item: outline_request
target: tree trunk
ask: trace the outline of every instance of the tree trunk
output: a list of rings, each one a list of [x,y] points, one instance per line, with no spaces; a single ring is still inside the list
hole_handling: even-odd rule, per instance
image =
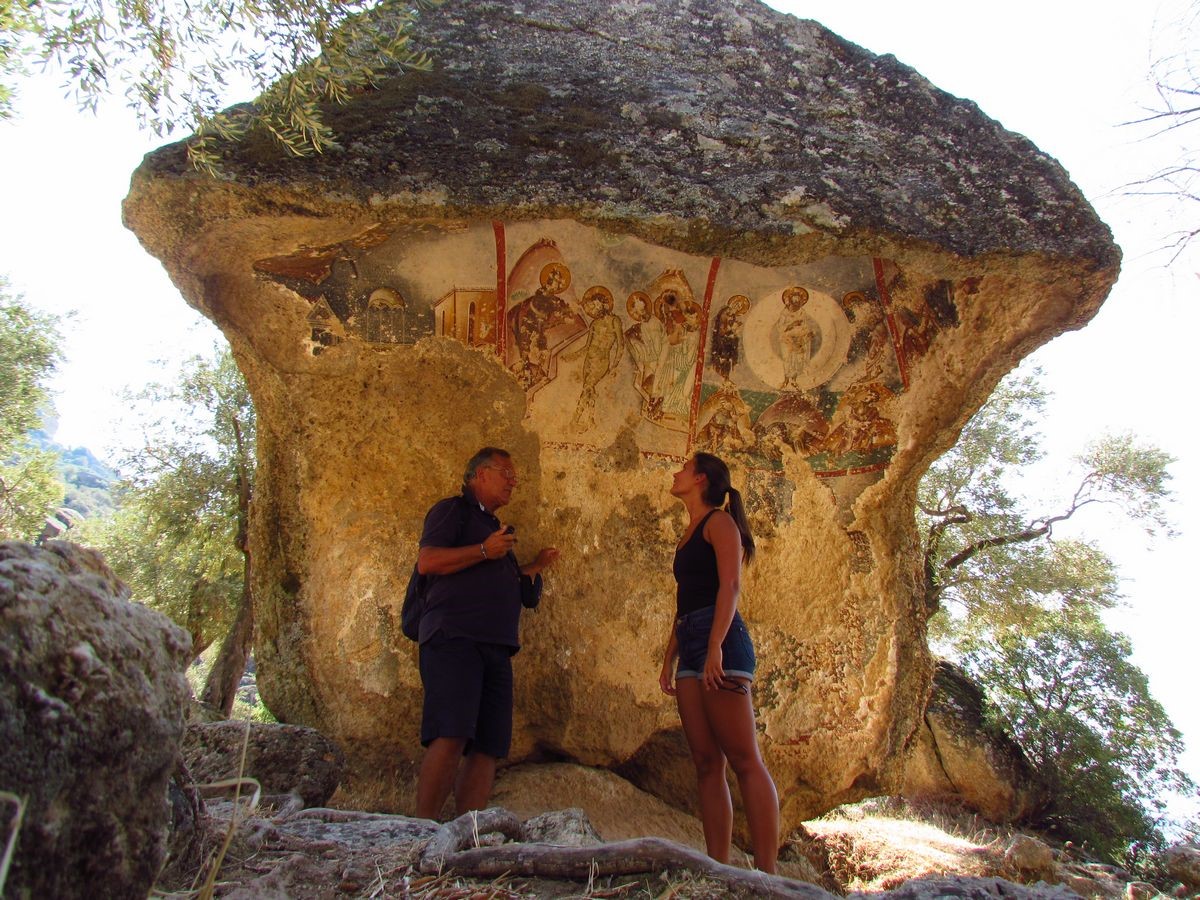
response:
[[[201,693],[200,701],[220,711],[226,719],[230,716],[238,687],[252,649],[254,626],[254,614],[251,589],[251,559],[249,551],[247,530],[252,488],[241,425],[235,415],[232,422],[237,451],[238,530],[234,540],[243,557],[243,587],[235,621],[223,640],[216,659]]]
[[[200,700],[221,712],[226,719],[230,716],[241,677],[244,673],[252,646],[254,619],[249,576],[249,558],[247,557],[244,575],[243,589],[236,618],[231,628],[222,641],[217,657],[202,689]]]

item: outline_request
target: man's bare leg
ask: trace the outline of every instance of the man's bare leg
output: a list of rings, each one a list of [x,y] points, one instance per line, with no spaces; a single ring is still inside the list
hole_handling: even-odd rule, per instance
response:
[[[437,819],[454,784],[466,743],[466,738],[436,738],[430,743],[425,752],[418,777],[416,797],[416,815],[422,818]]]
[[[467,756],[458,776],[455,788],[456,811],[460,815],[471,810],[482,809],[486,807],[493,788],[497,762],[495,757],[479,752],[471,752]]]

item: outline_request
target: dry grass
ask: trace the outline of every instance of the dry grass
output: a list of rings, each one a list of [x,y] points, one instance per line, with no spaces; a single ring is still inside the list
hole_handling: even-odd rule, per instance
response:
[[[5,791],[0,791],[0,800],[13,805],[13,812],[7,827],[8,835],[2,858],[0,856],[0,898],[4,893],[4,888],[15,848],[18,835],[21,829],[26,803],[24,798]]]
[[[841,808],[806,824],[805,828],[826,859],[829,873],[841,888],[847,891],[888,891],[911,878],[943,875],[988,876],[1000,874],[1003,855],[1004,830],[952,807],[920,806],[890,801],[867,803]]]

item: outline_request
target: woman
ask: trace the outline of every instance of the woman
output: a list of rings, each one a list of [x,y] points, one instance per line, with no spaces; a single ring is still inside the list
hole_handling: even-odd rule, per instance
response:
[[[664,692],[675,697],[697,773],[701,814],[708,855],[721,863],[729,863],[733,821],[732,804],[725,773],[727,759],[732,766],[739,783],[750,832],[756,869],[775,874],[778,845],[778,796],[758,749],[749,685],[754,675],[755,656],[748,632],[737,610],[742,559],[750,559],[755,549],[739,492],[731,487],[728,466],[716,456],[698,452],[675,474],[671,493],[685,504],[690,522],[677,548],[673,567],[677,585],[677,618],[669,639],[659,682]]]

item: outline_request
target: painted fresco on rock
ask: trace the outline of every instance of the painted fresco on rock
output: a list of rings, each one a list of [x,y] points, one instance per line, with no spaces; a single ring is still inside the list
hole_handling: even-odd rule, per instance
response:
[[[893,405],[909,384],[909,369],[927,354],[940,331],[958,326],[957,296],[976,292],[979,280],[913,282],[889,260],[831,258],[796,267],[766,268],[730,260],[696,258],[571,222],[542,221],[518,223],[452,223],[395,229],[373,228],[338,243],[260,260],[254,266],[260,276],[287,288],[308,302],[306,345],[314,356],[343,341],[356,340],[383,348],[431,336],[450,338],[496,358],[527,393],[527,420],[545,443],[569,449],[600,450],[630,432],[644,456],[678,459],[702,449],[738,460],[749,472],[749,486],[774,523],[786,520],[794,487],[784,476],[786,459],[800,456],[829,488],[845,517],[861,491],[881,477],[897,446]]]

